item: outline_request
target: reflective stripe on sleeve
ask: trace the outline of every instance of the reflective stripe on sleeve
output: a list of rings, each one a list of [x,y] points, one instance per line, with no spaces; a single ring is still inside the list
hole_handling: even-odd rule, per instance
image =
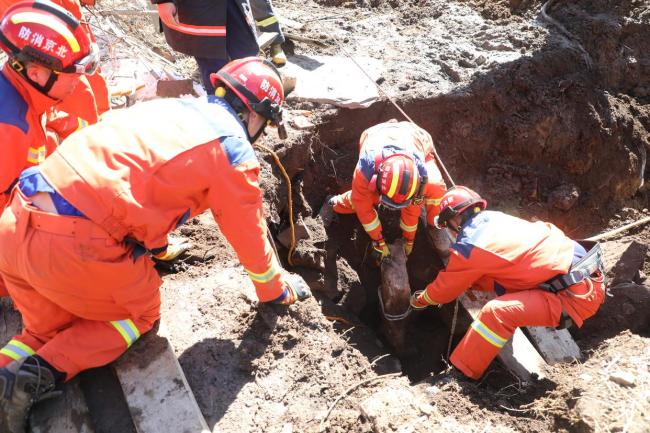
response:
[[[484,338],[488,342],[496,347],[501,348],[504,346],[507,340],[501,337],[495,333],[480,321],[477,319],[471,324],[471,328]]]
[[[441,201],[441,198],[435,199],[434,199],[429,198],[425,199],[425,204],[428,205],[439,205]]]
[[[267,283],[275,278],[279,273],[278,269],[275,263],[275,258],[271,264],[269,268],[265,271],[261,273],[255,273],[247,269],[245,269],[249,276],[252,281],[258,283],[263,283],[261,284]]]
[[[269,26],[278,22],[278,21],[277,17],[273,16],[270,17],[263,20],[259,21],[256,22],[257,26],[261,27],[265,27]]]
[[[366,224],[362,224],[366,232],[369,232],[379,227],[380,223],[379,219],[377,214],[375,214],[375,217],[370,223]]]
[[[429,296],[427,291],[425,289],[422,293],[422,297],[423,297],[425,301],[431,305],[439,305],[438,303],[432,300]]]
[[[32,164],[40,164],[45,160],[47,151],[45,146],[41,146],[37,148],[30,147],[28,150],[27,161]]]
[[[17,340],[12,339],[7,345],[0,350],[0,354],[6,355],[14,360],[18,360],[35,354],[34,350],[25,344]]]
[[[403,231],[408,232],[413,232],[417,230],[418,224],[412,225],[410,226],[406,224],[401,220],[400,221],[400,227]]]
[[[140,337],[140,333],[135,325],[131,319],[127,319],[125,320],[115,321],[111,321],[110,324],[118,331],[125,341],[128,348]]]
[[[81,118],[77,118],[77,121],[78,125],[77,130],[83,129],[89,125],[89,122]]]

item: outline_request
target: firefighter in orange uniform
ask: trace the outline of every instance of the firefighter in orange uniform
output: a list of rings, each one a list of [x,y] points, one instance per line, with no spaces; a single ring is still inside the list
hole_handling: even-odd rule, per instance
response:
[[[380,204],[392,209],[401,209],[400,225],[405,241],[405,251],[408,256],[412,251],[422,205],[425,205],[428,225],[433,226],[433,221],[438,212],[440,200],[446,190],[444,182],[433,157],[433,142],[431,136],[421,128],[411,122],[398,122],[394,120],[376,125],[363,132],[360,139],[360,155],[353,177],[351,190],[330,199],[329,203],[336,213],[345,214],[356,213],[360,222],[372,240],[372,260],[378,264],[390,254],[382,233],[382,226],[375,207]]]
[[[31,402],[80,371],[112,362],[154,325],[160,314],[160,280],[150,255],[165,253],[168,232],[209,208],[254,284],[259,301],[290,304],[310,296],[309,288],[299,276],[283,273],[267,237],[258,178],[260,167],[251,145],[270,123],[283,131],[281,106],[285,98],[280,77],[271,63],[252,57],[231,62],[212,78],[217,93],[206,100],[162,99],[139,104],[75,133],[42,164],[24,171],[0,220],[0,270],[12,298],[23,317],[25,329],[0,350],[0,410],[0,432],[23,433],[23,421]]]
[[[418,309],[451,302],[469,288],[495,292],[498,296],[486,304],[450,357],[452,364],[470,378],[479,379],[497,354],[512,336],[518,326],[568,327],[573,323],[579,327],[598,310],[605,296],[603,267],[600,246],[594,242],[572,240],[553,224],[542,222],[530,222],[499,212],[486,210],[486,201],[469,188],[459,186],[449,190],[444,196],[436,222],[439,227],[445,227],[457,234],[447,266],[425,290],[414,293],[411,299],[412,307]]]
[[[57,112],[55,106],[74,92],[84,74],[92,72],[96,67],[99,57],[77,20],[60,7],[48,2],[27,1],[18,3],[8,9],[0,22],[0,46],[10,57],[2,67],[0,78],[0,133],[2,144],[0,156],[0,209],[4,208],[12,186],[24,168],[41,163],[58,145],[58,135],[42,126]],[[0,296],[7,294],[0,278]]]

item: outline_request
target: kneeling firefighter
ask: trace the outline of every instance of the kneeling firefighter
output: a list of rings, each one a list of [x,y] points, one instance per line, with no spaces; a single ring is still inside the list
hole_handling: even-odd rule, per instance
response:
[[[32,403],[50,394],[61,383],[83,370],[107,364],[125,352],[160,316],[160,280],[151,257],[166,252],[168,232],[209,208],[221,230],[234,249],[256,289],[258,300],[288,305],[310,296],[309,288],[299,276],[283,273],[267,237],[258,178],[260,167],[251,145],[270,124],[282,130],[283,87],[278,73],[270,63],[254,57],[233,61],[211,77],[217,93],[206,100],[164,99],[142,103],[108,116],[104,121],[75,133],[41,165],[22,172],[10,202],[0,219],[0,272],[24,322],[24,330],[0,351],[0,432],[24,433],[25,418]]]
[[[598,310],[605,298],[604,271],[600,246],[594,242],[572,240],[554,225],[539,221],[534,223],[499,212],[486,210],[486,201],[470,188],[459,186],[449,190],[444,196],[436,222],[437,226],[451,230],[457,236],[450,249],[450,258],[446,267],[426,289],[412,294],[411,307],[418,309],[451,302],[469,288],[495,292],[498,296],[486,304],[450,357],[452,364],[470,378],[477,379],[481,377],[493,359],[512,336],[517,327],[528,326],[566,327],[573,323],[579,327]]]

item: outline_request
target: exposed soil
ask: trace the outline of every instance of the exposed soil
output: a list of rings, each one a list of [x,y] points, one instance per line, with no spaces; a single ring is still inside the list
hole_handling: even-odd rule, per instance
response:
[[[364,110],[347,110],[307,103],[289,104],[289,117],[309,114],[314,130],[290,130],[290,139],[282,144],[271,135],[263,142],[277,151],[292,180],[295,220],[308,229],[312,238],[300,241],[297,252],[301,266],[290,269],[303,275],[315,292],[315,298],[289,308],[257,304],[250,281],[208,213],[187,223],[175,234],[191,239],[196,244],[188,257],[165,271],[163,310],[178,357],[210,428],[222,432],[556,432],[650,431],[650,303],[648,245],[650,227],[631,231],[605,245],[614,284],[603,308],[579,330],[571,331],[586,358],[580,363],[551,366],[547,380],[523,384],[495,362],[481,382],[472,382],[444,368],[453,306],[410,315],[407,326],[408,353],[395,355],[383,333],[377,298],[379,271],[365,263],[369,240],[354,216],[339,216],[325,229],[316,215],[327,195],[348,190],[356,161],[358,138],[363,129],[401,114],[385,99]],[[472,186],[487,198],[491,207],[526,218],[552,221],[573,237],[589,236],[648,215],[646,152],[650,143],[650,8],[646,0],[549,1],[543,16],[540,1],[532,0],[275,0],[275,6],[281,15],[305,24],[289,31],[321,43],[287,42],[287,53],[344,55],[344,51],[383,60],[382,86],[416,122],[433,134],[439,152],[455,181]],[[262,183],[269,226],[275,238],[287,227],[287,190],[280,172],[266,154],[259,154],[263,164]],[[176,60],[175,72],[191,77],[193,62],[169,51],[145,17],[120,17],[115,24],[167,59]],[[423,288],[442,267],[421,227],[408,265],[412,291]],[[389,242],[399,236],[395,213],[382,213]],[[403,372],[360,385],[328,412],[330,405],[351,386],[381,374]],[[619,372],[632,373],[635,383],[621,386],[615,377]],[[469,322],[461,316],[454,341],[462,335]],[[111,1],[104,7],[127,8],[127,1]],[[281,257],[288,251],[278,243]]]

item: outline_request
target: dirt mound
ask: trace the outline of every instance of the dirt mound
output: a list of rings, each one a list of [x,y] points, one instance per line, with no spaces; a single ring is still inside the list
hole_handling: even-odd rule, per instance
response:
[[[537,10],[542,3],[540,0],[462,0],[465,2],[470,4],[476,9],[480,11],[483,16],[491,20],[506,19],[510,18],[514,15],[521,15],[532,10]]]

